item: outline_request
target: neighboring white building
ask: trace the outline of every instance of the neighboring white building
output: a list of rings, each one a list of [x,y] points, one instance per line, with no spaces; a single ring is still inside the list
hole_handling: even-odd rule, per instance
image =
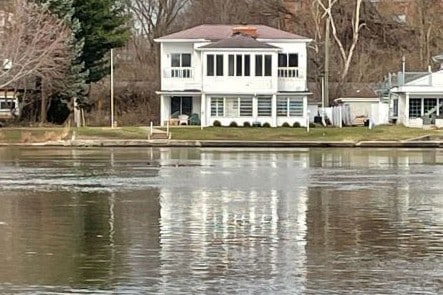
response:
[[[408,83],[408,72],[404,75],[401,73],[397,74],[403,82],[398,83],[398,86],[392,87],[389,92],[391,99],[391,116],[398,124],[402,124],[408,127],[412,127],[421,128],[425,125],[434,125],[439,128],[443,127],[443,68],[436,72],[420,73],[416,73],[414,77]]]
[[[350,83],[350,87],[344,93],[342,97],[335,99],[335,102],[340,105],[348,106],[349,110],[349,115],[352,125],[362,125],[366,120],[370,120],[374,125],[389,124],[389,103],[388,99],[380,98],[376,90],[376,86],[368,84]]]
[[[307,45],[311,39],[262,25],[239,26],[235,25],[202,25],[155,39],[160,44],[161,60],[161,90],[157,92],[160,96],[160,115],[161,125],[182,114],[186,115],[197,114],[203,127],[212,126],[218,120],[224,127],[235,121],[240,127],[246,122],[253,124],[254,122],[267,123],[274,127],[287,123],[291,125],[298,121],[304,127],[307,121],[307,96],[309,92],[307,88]]]

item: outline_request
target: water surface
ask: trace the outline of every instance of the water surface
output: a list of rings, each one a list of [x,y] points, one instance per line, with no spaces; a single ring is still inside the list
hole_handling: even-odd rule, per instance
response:
[[[81,149],[58,149],[0,148],[0,293],[40,294],[81,293],[104,294],[411,294],[443,294],[443,288],[443,150],[299,149]]]

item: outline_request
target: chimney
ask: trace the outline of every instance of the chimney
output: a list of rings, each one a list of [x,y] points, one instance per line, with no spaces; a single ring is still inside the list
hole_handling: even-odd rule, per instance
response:
[[[240,26],[233,27],[233,35],[235,35],[239,34],[249,36],[255,38],[257,37],[257,28],[252,26],[244,25]]]

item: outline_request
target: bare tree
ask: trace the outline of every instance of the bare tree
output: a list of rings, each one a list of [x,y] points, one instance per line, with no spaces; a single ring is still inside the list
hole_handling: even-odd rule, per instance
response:
[[[60,81],[64,76],[69,64],[71,60],[71,53],[67,43],[70,33],[63,21],[50,14],[47,10],[34,3],[23,0],[14,0],[11,12],[3,12],[4,16],[0,30],[0,59],[3,67],[0,73],[0,88],[4,88],[9,85],[31,77],[38,77],[52,82],[55,87],[55,81]]]
[[[148,40],[151,47],[154,47],[154,39],[168,32],[171,27],[178,16],[188,4],[191,0],[125,0],[129,10],[132,13],[134,21],[134,29],[137,34],[142,36]]]
[[[362,0],[353,0],[354,4],[352,23],[352,33],[351,42],[349,46],[345,48],[346,42],[339,34],[337,29],[336,20],[337,17],[344,17],[340,15],[334,15],[332,11],[334,6],[339,0],[329,0],[325,3],[321,0],[316,0],[316,3],[322,8],[324,12],[324,16],[327,17],[331,25],[333,39],[338,47],[342,63],[342,67],[340,77],[340,82],[344,82],[348,74],[355,51],[359,38],[361,28],[365,25],[360,18],[362,5]]]
[[[421,67],[424,68],[428,66],[431,62],[432,55],[439,53],[432,50],[435,49],[441,49],[437,47],[442,45],[443,35],[443,29],[441,24],[443,11],[443,5],[434,0],[421,0],[414,3],[415,17],[412,21],[412,24],[418,33],[418,48]]]

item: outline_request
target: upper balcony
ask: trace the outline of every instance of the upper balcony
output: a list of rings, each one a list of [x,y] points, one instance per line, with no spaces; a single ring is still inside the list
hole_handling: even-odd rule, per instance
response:
[[[278,73],[278,92],[301,91],[306,91],[306,81],[302,74],[302,71],[297,67],[279,67],[277,71]]]
[[[195,71],[195,68],[191,67],[170,67],[162,69],[162,77],[161,81],[162,85],[162,90],[191,90],[189,89],[197,90],[201,90],[201,84],[197,79]]]
[[[170,67],[163,70],[163,78],[170,79],[168,78],[181,79],[194,79],[194,68],[190,67]]]

